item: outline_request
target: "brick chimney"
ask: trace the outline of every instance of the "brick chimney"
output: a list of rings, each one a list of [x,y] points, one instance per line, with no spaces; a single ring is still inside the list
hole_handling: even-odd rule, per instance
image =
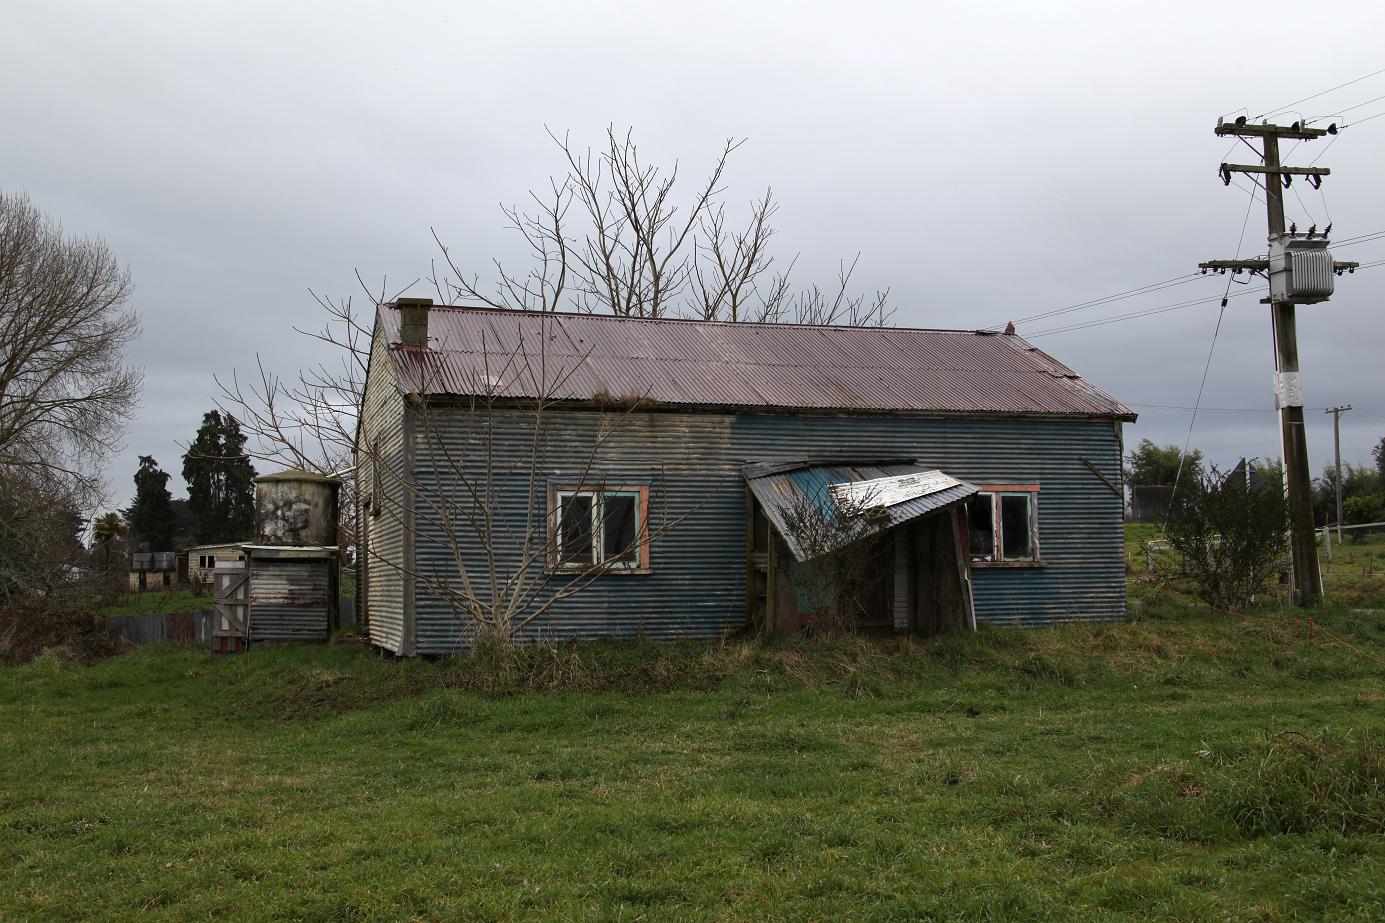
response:
[[[400,313],[400,343],[407,347],[428,348],[428,318],[433,299],[429,298],[400,297],[394,302]]]

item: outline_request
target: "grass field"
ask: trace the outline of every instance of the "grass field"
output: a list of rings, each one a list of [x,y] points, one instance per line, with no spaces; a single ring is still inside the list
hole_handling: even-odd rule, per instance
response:
[[[1315,619],[1359,651],[1330,642],[1284,612],[1267,619],[1196,615],[1144,589],[1147,618],[1113,626],[1032,631],[996,630],[916,644],[844,639],[816,644],[636,645],[534,650],[438,663],[385,661],[353,645],[269,649],[225,659],[195,649],[147,648],[84,668],[54,656],[0,671],[0,911],[2,919],[593,919],[1379,919],[1385,916],[1385,666],[1385,616],[1323,611]]]
[[[117,603],[100,608],[102,613],[110,616],[153,613],[172,613],[193,612],[213,608],[213,598],[211,589],[207,588],[201,594],[190,590],[169,590],[127,594]]]

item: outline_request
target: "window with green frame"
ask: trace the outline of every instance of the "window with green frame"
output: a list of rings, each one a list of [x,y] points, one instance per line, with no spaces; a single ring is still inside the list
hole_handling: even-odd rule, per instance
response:
[[[648,488],[643,485],[557,485],[550,491],[550,565],[558,570],[585,570],[602,566],[612,571],[646,571],[650,565],[647,534]]]
[[[1035,563],[1040,561],[1037,524],[1039,486],[1035,484],[987,485],[968,501],[968,546],[971,559],[978,563]]]

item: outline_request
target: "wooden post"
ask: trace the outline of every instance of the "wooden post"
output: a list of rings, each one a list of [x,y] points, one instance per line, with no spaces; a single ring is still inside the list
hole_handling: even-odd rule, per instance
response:
[[[1294,303],[1276,301],[1271,307],[1279,390],[1280,417],[1291,531],[1291,556],[1297,600],[1300,605],[1312,605],[1322,598],[1322,583],[1316,547],[1316,538],[1312,512],[1311,482],[1302,402]],[[1282,187],[1279,174],[1280,160],[1277,134],[1271,132],[1263,135],[1264,165],[1268,170],[1264,186],[1266,196],[1269,235],[1279,235],[1285,232]]]
[[[1342,541],[1342,532],[1344,517],[1344,488],[1342,478],[1340,444],[1340,414],[1351,409],[1351,405],[1343,405],[1328,409],[1324,412],[1333,414],[1334,430],[1335,477],[1337,539],[1339,546]]]
[[[1290,301],[1264,300],[1271,305],[1276,371],[1276,401],[1280,414],[1286,492],[1290,510],[1290,546],[1296,602],[1307,607],[1322,598],[1322,582],[1316,549],[1317,540],[1311,504],[1311,473],[1309,469],[1295,322],[1295,304]],[[1281,164],[1278,139],[1313,140],[1338,131],[1335,125],[1320,130],[1297,122],[1288,127],[1266,123],[1254,124],[1243,116],[1232,123],[1219,122],[1214,132],[1220,137],[1260,138],[1263,145],[1262,165],[1221,164],[1220,171],[1224,182],[1229,185],[1233,172],[1262,177],[1267,209],[1268,229],[1272,239],[1284,235],[1283,184],[1296,176],[1307,176],[1315,185],[1332,172],[1324,167],[1286,167]],[[1271,269],[1268,259],[1243,260],[1214,260],[1199,264],[1204,270],[1266,272]],[[1354,269],[1357,263],[1333,261],[1334,272]]]

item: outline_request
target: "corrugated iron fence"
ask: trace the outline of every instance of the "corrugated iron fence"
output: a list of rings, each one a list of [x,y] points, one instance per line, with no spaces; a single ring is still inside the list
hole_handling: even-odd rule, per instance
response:
[[[170,613],[149,613],[114,616],[109,621],[118,634],[136,645],[170,642],[177,644],[211,647],[215,610],[209,609],[196,612]],[[337,630],[355,623],[355,597],[338,597],[338,624],[332,627]]]

